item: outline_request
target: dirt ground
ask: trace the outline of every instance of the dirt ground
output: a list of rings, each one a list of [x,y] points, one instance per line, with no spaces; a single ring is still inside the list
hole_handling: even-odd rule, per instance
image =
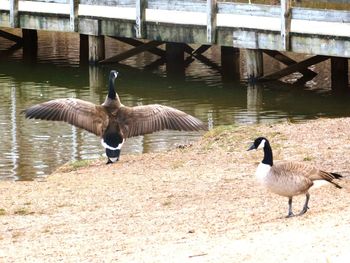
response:
[[[0,262],[226,262],[350,262],[350,118],[337,119],[320,119],[301,124],[286,123],[274,125],[253,125],[219,128],[205,134],[202,139],[191,146],[179,148],[168,152],[137,155],[123,155],[118,163],[106,166],[104,160],[97,160],[85,167],[77,169],[70,165],[65,166],[41,182],[0,182]],[[325,170],[341,173],[346,177],[340,183],[344,188],[338,189],[329,184],[311,190],[310,209],[304,216],[285,219],[288,208],[287,199],[270,193],[259,185],[254,176],[255,170],[263,155],[262,151],[246,151],[253,139],[261,135],[267,136],[272,144],[275,160],[294,160],[316,164]],[[301,210],[305,196],[295,197],[294,206],[295,213]]]

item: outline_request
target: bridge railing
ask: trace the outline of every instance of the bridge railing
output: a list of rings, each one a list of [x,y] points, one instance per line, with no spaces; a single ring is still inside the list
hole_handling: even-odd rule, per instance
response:
[[[0,0],[0,26],[7,27],[19,27],[60,31],[73,31],[91,35],[109,34],[128,37],[147,38],[149,25],[155,30],[154,24],[196,28],[195,33],[199,35],[191,38],[201,43],[218,43],[218,29],[229,29],[234,32],[233,42],[234,46],[252,48],[266,47],[269,43],[263,43],[259,38],[254,41],[260,41],[257,46],[251,41],[247,40],[251,31],[277,32],[281,37],[275,41],[282,43],[275,46],[280,50],[290,50],[290,38],[292,34],[317,35],[333,37],[350,38],[350,10],[336,10],[316,9],[291,6],[291,0],[280,0],[280,5],[273,5],[251,4],[212,0],[187,0],[181,1],[159,0],[34,0],[30,1],[8,0]],[[105,29],[101,29],[101,23],[105,24]],[[206,36],[201,38],[202,32],[205,32]],[[239,32],[243,32],[241,36]]]

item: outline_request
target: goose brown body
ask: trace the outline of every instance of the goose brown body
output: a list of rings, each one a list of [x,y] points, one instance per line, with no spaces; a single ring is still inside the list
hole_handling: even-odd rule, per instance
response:
[[[306,194],[308,190],[312,187],[314,183],[313,181],[320,180],[325,180],[337,186],[340,186],[331,180],[337,179],[332,174],[318,169],[314,166],[298,162],[278,162],[273,165],[262,183],[272,192],[286,197],[291,197],[302,194]]]
[[[108,96],[102,105],[97,105],[83,100],[72,98],[68,98],[56,99],[32,106],[24,111],[26,118],[56,121],[63,121],[88,131],[102,138],[105,146],[115,150],[127,138],[140,135],[147,134],[166,129],[182,131],[192,131],[207,130],[206,126],[198,119],[186,113],[174,108],[158,104],[130,107],[123,105],[114,89],[114,83],[117,73],[113,70],[110,75]]]
[[[263,137],[258,137],[248,150],[263,148],[264,152],[264,157],[262,161],[259,165],[256,171],[256,176],[263,185],[272,192],[279,195],[287,197],[289,206],[288,217],[294,216],[292,209],[292,198],[297,195],[304,194],[306,195],[305,205],[299,215],[303,214],[309,209],[308,206],[310,195],[308,191],[313,186],[314,181],[321,180],[329,182],[338,188],[343,188],[333,180],[343,178],[340,174],[330,172],[326,172],[317,168],[314,166],[298,162],[280,162],[274,163],[272,151],[269,141]]]

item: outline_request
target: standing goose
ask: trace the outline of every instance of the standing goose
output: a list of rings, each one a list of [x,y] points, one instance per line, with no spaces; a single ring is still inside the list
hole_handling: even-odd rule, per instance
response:
[[[142,106],[130,107],[124,106],[120,101],[119,97],[114,88],[118,72],[112,70],[109,75],[108,94],[103,104],[98,105],[78,99],[70,98],[56,99],[32,106],[24,111],[26,118],[56,121],[63,121],[88,131],[102,138],[101,142],[106,151],[108,159],[107,164],[115,162],[119,160],[120,150],[126,138],[150,133],[166,129],[184,131],[192,131],[207,130],[206,126],[198,119],[181,111],[171,107],[155,104]]]
[[[332,180],[337,179],[341,179],[343,176],[336,173],[331,173],[320,170],[313,166],[307,164],[295,162],[279,162],[274,165],[272,151],[269,141],[265,137],[260,137],[256,139],[248,150],[259,149],[264,149],[264,157],[262,161],[258,166],[256,172],[256,176],[259,181],[273,193],[283,196],[288,197],[288,201],[289,209],[287,217],[291,217],[294,216],[292,209],[292,198],[297,195],[304,194],[306,195],[306,200],[302,210],[298,215],[302,215],[307,212],[310,195],[308,191],[313,184],[313,181],[320,180],[326,181],[338,188],[343,188]]]

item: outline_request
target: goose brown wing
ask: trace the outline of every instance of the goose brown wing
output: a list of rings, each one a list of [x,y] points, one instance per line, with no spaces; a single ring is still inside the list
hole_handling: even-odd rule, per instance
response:
[[[207,130],[206,126],[198,119],[186,113],[171,107],[155,104],[150,105],[131,107],[121,107],[118,112],[117,117],[117,121],[125,137],[131,137],[150,133],[166,129],[184,131],[192,131]]]
[[[26,118],[56,121],[63,121],[78,127],[86,130],[98,136],[101,136],[108,124],[108,116],[104,109],[100,106],[95,104],[78,99],[68,98],[64,99],[56,99],[32,106],[25,110],[24,111]]]

